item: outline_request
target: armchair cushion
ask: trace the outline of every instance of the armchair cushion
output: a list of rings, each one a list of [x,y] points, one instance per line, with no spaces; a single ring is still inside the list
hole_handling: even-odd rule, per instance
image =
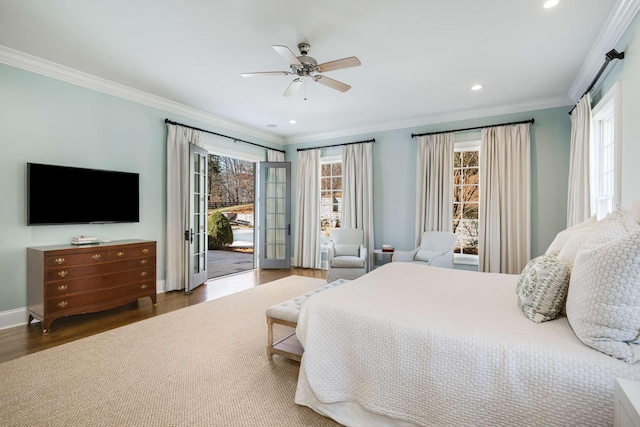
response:
[[[359,254],[360,244],[334,244],[334,250],[335,256],[358,256]]]
[[[336,268],[363,268],[365,260],[363,258],[356,256],[346,255],[342,256],[336,257],[331,260],[331,267]]]

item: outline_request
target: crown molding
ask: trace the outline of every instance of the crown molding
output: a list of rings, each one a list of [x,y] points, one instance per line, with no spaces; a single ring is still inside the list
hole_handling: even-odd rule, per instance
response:
[[[567,96],[549,98],[533,100],[526,102],[479,109],[459,111],[427,116],[405,120],[368,125],[331,132],[322,133],[307,135],[286,137],[284,141],[284,145],[321,141],[357,135],[368,135],[377,132],[381,132],[400,129],[407,129],[457,121],[496,116],[530,111],[569,106],[572,104],[572,100]]]
[[[154,95],[105,79],[34,56],[0,45],[0,62],[15,67],[103,93],[195,120],[231,131],[258,138],[262,140],[282,145],[284,139],[277,135],[259,130],[189,106]]]
[[[577,102],[591,83],[604,62],[606,53],[614,48],[633,20],[640,9],[640,0],[618,0],[601,31],[574,81],[569,91],[569,95],[573,102]]]

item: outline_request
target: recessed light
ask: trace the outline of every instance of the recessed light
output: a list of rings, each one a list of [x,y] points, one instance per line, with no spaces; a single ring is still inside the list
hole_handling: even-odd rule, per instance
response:
[[[266,125],[266,126],[270,128],[275,128],[279,126],[276,124],[271,123]]]
[[[288,123],[292,124],[296,124],[297,122],[297,121],[293,119],[288,121],[290,122]]]
[[[551,8],[556,6],[559,4],[559,0],[546,0],[543,5],[544,8]]]
[[[478,91],[482,89],[483,87],[482,85],[476,84],[471,87],[471,90],[476,91]]]

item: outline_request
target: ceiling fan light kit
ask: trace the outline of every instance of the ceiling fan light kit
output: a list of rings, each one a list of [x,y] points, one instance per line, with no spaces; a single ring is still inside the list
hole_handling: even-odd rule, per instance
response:
[[[271,75],[295,75],[297,76],[290,84],[283,94],[285,96],[293,96],[304,83],[310,78],[314,81],[341,92],[347,92],[352,86],[319,74],[330,71],[358,66],[362,65],[358,58],[354,56],[318,64],[315,58],[308,56],[310,45],[306,43],[299,43],[298,48],[300,52],[300,56],[296,56],[288,47],[280,45],[273,45],[274,49],[290,63],[290,71],[274,71],[242,73],[242,77],[249,77]]]

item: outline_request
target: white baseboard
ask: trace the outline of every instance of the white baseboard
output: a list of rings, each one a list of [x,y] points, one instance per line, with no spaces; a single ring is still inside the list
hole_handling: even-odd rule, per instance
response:
[[[21,325],[27,324],[28,316],[27,307],[21,308],[0,312],[0,330],[9,328]]]
[[[26,307],[15,309],[0,312],[0,330],[27,324],[28,318],[28,312]],[[164,293],[165,291],[165,282],[165,280],[157,281],[157,294]]]

